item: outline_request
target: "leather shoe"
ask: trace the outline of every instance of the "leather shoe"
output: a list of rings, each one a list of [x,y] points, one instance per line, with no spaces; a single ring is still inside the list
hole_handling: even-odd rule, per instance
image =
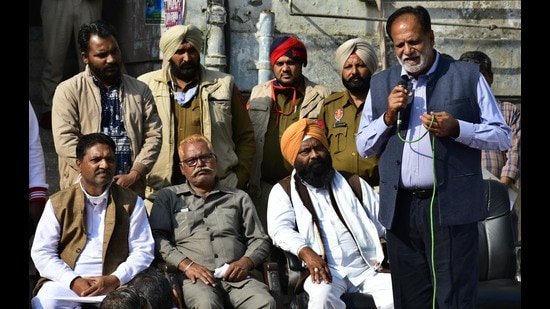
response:
[[[48,130],[51,130],[52,126],[51,119],[51,111],[49,111],[43,113],[39,122],[41,127]]]

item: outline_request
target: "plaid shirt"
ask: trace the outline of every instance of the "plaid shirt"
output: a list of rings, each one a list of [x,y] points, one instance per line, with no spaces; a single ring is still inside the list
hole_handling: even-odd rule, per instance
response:
[[[498,105],[504,117],[505,121],[510,127],[512,131],[512,147],[506,151],[490,150],[482,150],[482,166],[500,179],[503,176],[509,177],[516,182],[520,177],[520,160],[521,138],[521,132],[520,109],[510,102],[500,102],[499,100]]]

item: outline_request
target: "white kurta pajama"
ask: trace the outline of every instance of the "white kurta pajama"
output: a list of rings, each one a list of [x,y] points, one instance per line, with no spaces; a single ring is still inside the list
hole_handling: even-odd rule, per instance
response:
[[[309,296],[308,308],[346,308],[340,297],[345,292],[360,292],[372,294],[378,308],[393,308],[393,299],[390,273],[376,273],[375,268],[384,258],[380,240],[385,235],[385,229],[378,221],[379,195],[361,178],[361,183],[363,204],[359,201],[343,176],[337,171],[332,182],[333,194],[342,215],[350,231],[342,223],[331,204],[330,194],[326,188],[315,188],[304,183],[309,193],[313,207],[318,217],[320,226],[314,226],[311,213],[303,204],[295,188],[294,169],[290,185],[292,202],[280,184],[275,185],[270,193],[268,205],[268,232],[275,245],[296,255],[302,247],[309,246],[320,255],[324,253],[333,278],[332,284],[314,284],[308,277],[305,281],[304,288]]]

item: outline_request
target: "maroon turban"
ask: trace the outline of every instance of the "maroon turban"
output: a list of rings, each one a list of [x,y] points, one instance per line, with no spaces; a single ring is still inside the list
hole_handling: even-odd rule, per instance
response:
[[[286,56],[292,59],[296,62],[303,64],[305,68],[307,64],[307,52],[305,46],[301,41],[294,37],[288,36],[282,36],[273,41],[270,50],[270,60],[272,67],[278,59],[283,56]]]

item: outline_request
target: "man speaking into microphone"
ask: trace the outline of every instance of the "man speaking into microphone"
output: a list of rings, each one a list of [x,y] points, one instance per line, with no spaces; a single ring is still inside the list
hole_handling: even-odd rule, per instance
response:
[[[396,10],[387,20],[386,32],[392,42],[399,64],[373,75],[356,138],[357,149],[361,156],[370,157],[379,154],[380,190],[380,210],[378,218],[387,230],[386,239],[391,271],[395,308],[475,308],[479,268],[478,261],[478,237],[477,222],[489,215],[484,203],[481,164],[481,149],[505,150],[511,146],[511,130],[505,123],[489,85],[479,71],[478,66],[442,57],[434,47],[435,40],[428,11],[422,6],[406,6]],[[410,81],[412,92],[398,82],[404,77]],[[397,129],[398,113],[409,121],[403,121],[398,135]],[[410,93],[413,99],[407,109]]]

